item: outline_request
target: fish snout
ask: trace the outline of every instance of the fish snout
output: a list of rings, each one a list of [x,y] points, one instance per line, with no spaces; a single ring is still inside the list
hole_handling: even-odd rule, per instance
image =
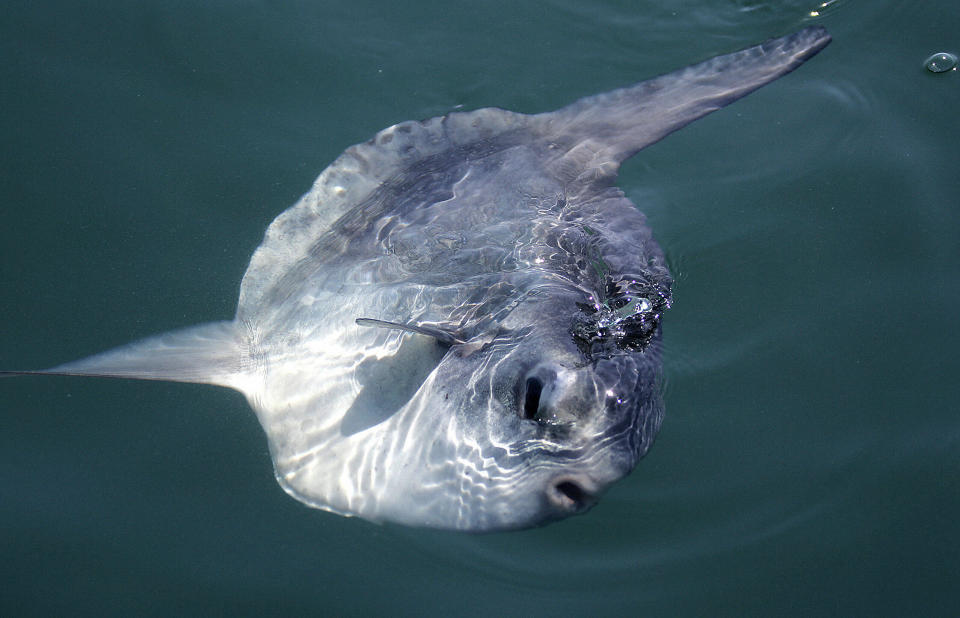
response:
[[[572,474],[568,473],[557,476],[550,480],[547,487],[547,500],[557,509],[567,514],[576,514],[585,512],[591,508],[597,503],[599,495],[599,489],[596,483],[585,474]]]

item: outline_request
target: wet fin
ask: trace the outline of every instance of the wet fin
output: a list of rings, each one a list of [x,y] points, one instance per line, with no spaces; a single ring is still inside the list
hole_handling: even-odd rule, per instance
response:
[[[215,322],[187,328],[148,338],[80,360],[67,363],[49,369],[30,371],[3,371],[0,375],[50,375],[125,378],[213,384],[238,388],[240,378],[244,376],[245,355],[235,322]]]
[[[591,159],[595,166],[609,166],[612,173],[623,160],[695,120],[729,104],[795,69],[826,46],[832,39],[823,27],[812,26],[787,36],[771,40],[735,53],[724,55],[645,81],[633,86],[585,98],[552,113],[542,114],[537,117],[546,122],[545,135],[574,149],[581,145],[588,145],[584,162]]]
[[[461,337],[451,332],[428,326],[396,323],[392,322],[369,318],[357,318],[355,321],[358,326],[376,327],[399,330],[420,334],[435,338],[441,343],[448,346],[465,344],[465,340]]]

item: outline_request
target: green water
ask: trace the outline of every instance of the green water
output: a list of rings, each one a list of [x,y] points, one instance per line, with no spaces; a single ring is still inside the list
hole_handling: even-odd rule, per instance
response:
[[[799,71],[641,153],[624,168],[620,184],[647,214],[677,276],[674,306],[666,317],[667,416],[651,454],[588,515],[527,532],[474,536],[379,526],[307,509],[285,495],[274,481],[263,433],[240,395],[209,386],[24,377],[0,383],[0,615],[107,614],[798,615],[956,615],[960,557],[960,417],[956,317],[960,303],[959,72],[928,73],[922,62],[935,51],[960,52],[960,8],[953,2],[762,1],[584,2],[558,0],[543,3],[243,2],[6,2],[0,26],[0,322],[0,368],[45,367],[160,331],[232,316],[241,275],[268,222],[307,190],[316,175],[346,147],[395,122],[491,105],[524,112],[542,111],[813,23],[823,23],[835,42]]]

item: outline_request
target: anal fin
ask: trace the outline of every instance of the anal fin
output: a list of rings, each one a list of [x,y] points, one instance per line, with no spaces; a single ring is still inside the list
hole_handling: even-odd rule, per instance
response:
[[[204,324],[170,332],[138,341],[83,359],[56,366],[49,369],[29,371],[2,371],[0,375],[57,375],[124,378],[213,384],[237,388],[249,362],[244,354],[245,346],[236,323],[224,321]]]

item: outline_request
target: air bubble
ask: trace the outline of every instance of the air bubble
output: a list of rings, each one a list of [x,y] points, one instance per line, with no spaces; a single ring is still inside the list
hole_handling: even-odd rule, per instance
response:
[[[930,56],[924,63],[926,69],[934,73],[941,73],[956,69],[958,62],[957,56],[953,54],[945,52],[939,52]]]

